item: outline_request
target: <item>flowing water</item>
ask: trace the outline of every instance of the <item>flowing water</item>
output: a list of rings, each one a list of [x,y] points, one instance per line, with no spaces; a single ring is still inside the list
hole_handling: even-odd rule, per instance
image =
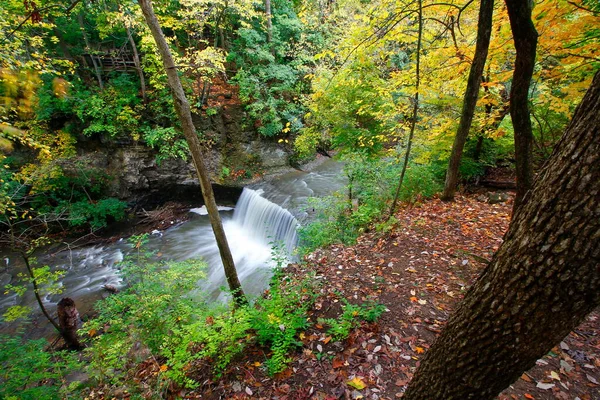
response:
[[[220,212],[239,277],[246,294],[256,295],[266,288],[272,267],[272,245],[276,244],[291,259],[298,241],[297,228],[308,216],[305,207],[308,198],[324,196],[342,187],[344,183],[341,164],[330,159],[310,172],[294,171],[244,189],[234,210],[223,206]],[[74,298],[83,314],[90,309],[92,303],[102,296],[105,284],[120,287],[122,283],[119,273],[119,262],[133,250],[126,239],[113,244],[60,252],[55,254],[45,254],[38,257],[39,264],[66,271],[61,283],[65,291],[60,295],[48,296],[43,300],[52,312],[59,299],[66,296]],[[193,216],[190,220],[160,232],[154,231],[145,249],[154,252],[157,259],[179,261],[195,257],[206,259],[208,266],[206,280],[199,282],[199,288],[215,299],[224,297],[219,288],[226,285],[219,254],[208,218],[203,208],[192,209]],[[19,260],[10,254],[0,254],[0,259],[8,258],[9,268],[0,274],[0,286],[13,281],[14,277],[23,267],[18,265]],[[36,300],[29,294],[22,298],[7,294],[0,298],[0,314],[12,305],[23,304],[34,306]]]

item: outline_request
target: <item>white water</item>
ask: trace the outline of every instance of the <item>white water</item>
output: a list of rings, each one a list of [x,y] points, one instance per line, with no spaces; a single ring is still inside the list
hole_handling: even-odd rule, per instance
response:
[[[281,243],[288,256],[292,255],[298,240],[296,230],[298,223],[292,214],[303,218],[302,206],[309,196],[323,196],[343,186],[340,176],[341,165],[334,162],[327,162],[311,172],[294,171],[261,184],[255,190],[245,189],[234,211],[223,208],[220,213],[239,277],[245,292],[250,295],[257,295],[268,286],[272,266],[272,243]],[[61,297],[69,296],[75,299],[83,315],[91,308],[91,304],[101,296],[104,285],[120,286],[119,264],[132,250],[126,239],[113,244],[104,246],[92,246],[87,248],[39,256],[39,264],[62,270],[66,273],[62,283],[64,290],[63,294],[46,298],[45,303],[49,306],[50,312],[54,312],[54,306]],[[179,261],[191,258],[203,258],[208,264],[207,279],[199,283],[199,288],[213,298],[223,298],[220,287],[226,285],[219,254],[208,218],[199,210],[195,210],[191,220],[166,230],[152,234],[146,249],[155,252],[157,260],[170,260]],[[14,255],[0,254],[1,258],[10,256],[10,268],[5,271],[0,270],[0,280],[1,284],[16,283],[15,274],[23,271],[23,267],[12,268],[20,262]],[[35,306],[35,300],[30,296],[20,299],[13,296],[6,296],[0,291],[0,315],[8,306],[17,304]]]

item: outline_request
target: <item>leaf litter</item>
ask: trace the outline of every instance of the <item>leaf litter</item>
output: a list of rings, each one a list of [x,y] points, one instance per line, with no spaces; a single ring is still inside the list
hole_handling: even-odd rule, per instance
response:
[[[474,195],[460,195],[453,204],[434,199],[415,205],[405,205],[396,215],[398,222],[390,232],[383,234],[372,232],[363,234],[353,246],[334,245],[307,255],[304,265],[289,265],[285,273],[301,276],[313,271],[324,283],[314,307],[309,313],[312,328],[300,335],[303,347],[291,356],[293,361],[287,370],[273,377],[268,376],[262,364],[266,356],[260,348],[249,349],[217,381],[205,377],[195,377],[202,385],[191,392],[177,392],[184,398],[276,399],[281,400],[320,399],[363,399],[388,400],[401,398],[420,361],[441,331],[452,312],[499,246],[510,221],[512,195],[507,203],[493,205],[478,201]],[[501,400],[533,399],[586,400],[600,399],[600,327],[598,313],[594,312],[559,345],[499,396]],[[335,318],[340,314],[344,299],[355,305],[374,300],[387,308],[376,323],[363,323],[339,343],[327,334],[327,327],[317,322],[320,318]]]

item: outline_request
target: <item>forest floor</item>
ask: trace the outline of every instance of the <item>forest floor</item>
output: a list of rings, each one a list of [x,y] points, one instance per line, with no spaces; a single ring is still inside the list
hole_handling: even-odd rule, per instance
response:
[[[512,196],[503,204],[489,204],[476,195],[458,196],[456,203],[446,203],[435,199],[404,208],[397,213],[398,225],[386,234],[366,233],[352,246],[335,245],[308,255],[306,264],[288,267],[287,273],[303,276],[313,270],[324,284],[310,316],[314,323],[319,318],[339,315],[344,298],[356,305],[371,300],[384,304],[387,309],[375,324],[364,323],[341,342],[334,342],[324,326],[317,324],[303,336],[303,347],[295,354],[289,369],[274,377],[268,377],[262,365],[266,355],[259,349],[248,349],[243,359],[239,360],[217,381],[206,380],[197,391],[178,394],[190,398],[251,399],[394,399],[401,398],[418,364],[441,330],[455,307],[501,243],[510,219]],[[499,399],[574,399],[587,400],[600,399],[600,313],[594,312],[534,367],[501,394]]]

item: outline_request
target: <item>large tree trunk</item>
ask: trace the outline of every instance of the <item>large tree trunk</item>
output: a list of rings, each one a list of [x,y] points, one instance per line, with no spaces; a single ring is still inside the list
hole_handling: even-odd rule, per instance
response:
[[[474,57],[471,66],[463,102],[461,117],[453,145],[446,176],[444,191],[441,198],[447,201],[453,200],[458,180],[460,164],[465,143],[472,123],[479,92],[479,88],[482,78],[490,42],[494,4],[494,0],[481,0],[479,13],[477,39]]]
[[[502,245],[479,279],[469,291],[440,336],[426,355],[403,398],[408,400],[455,399],[491,399],[517,379],[584,319],[586,315],[600,304],[600,112],[600,73],[598,73],[565,133],[522,204],[516,211]]]
[[[538,34],[531,19],[533,1],[527,0],[505,0],[510,21],[516,52],[516,58],[510,95],[510,112],[514,130],[517,188],[514,206],[515,210],[520,206],[526,193],[532,187],[533,177],[533,169],[532,154],[533,138],[528,99],[530,84],[534,69]]]
[[[245,303],[246,299],[241,286],[220,217],[209,177],[204,163],[199,140],[192,119],[190,107],[182,87],[170,50],[155,14],[150,0],[139,0],[140,7],[153,36],[161,55],[174,101],[176,111],[181,123],[183,132],[190,150],[200,183],[202,194],[204,198],[212,228],[217,242],[229,287],[232,292],[237,304]]]

